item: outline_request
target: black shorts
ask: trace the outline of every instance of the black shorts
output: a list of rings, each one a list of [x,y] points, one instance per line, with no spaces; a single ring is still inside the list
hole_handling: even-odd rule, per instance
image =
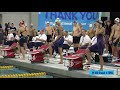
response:
[[[33,36],[29,36],[29,41],[32,41]]]
[[[24,43],[27,43],[27,39],[29,38],[25,37],[21,37],[19,41],[20,46],[23,47],[24,47]]]
[[[47,35],[47,42],[51,42],[52,40],[52,35]]]
[[[16,39],[13,41],[17,43],[19,41]]]
[[[41,42],[35,42],[35,44],[34,44],[36,48],[40,47],[45,44]]]
[[[112,43],[113,46],[117,47],[118,46],[119,48],[119,39],[117,39],[115,43]],[[113,38],[113,42],[115,39],[117,38]]]
[[[69,51],[70,46],[66,44],[63,44],[63,49],[68,49]]]
[[[6,44],[4,45],[8,45],[10,46],[15,42],[13,41],[8,41],[4,43]]]
[[[77,36],[73,36],[73,44],[79,44],[80,40],[80,35],[79,37]]]

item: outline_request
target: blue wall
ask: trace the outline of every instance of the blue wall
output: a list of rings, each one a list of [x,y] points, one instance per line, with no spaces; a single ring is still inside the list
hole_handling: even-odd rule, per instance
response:
[[[89,26],[90,23],[94,24],[97,19],[98,21],[99,17],[99,12],[39,12],[38,15],[39,13],[38,17],[39,21],[38,19],[38,30],[40,30],[45,28],[45,25],[46,21],[49,21],[51,25],[54,23],[56,18],[60,18],[61,22],[61,23],[66,31],[72,31],[73,27],[73,21],[78,21],[76,22],[82,23],[84,29],[87,30],[88,30]]]

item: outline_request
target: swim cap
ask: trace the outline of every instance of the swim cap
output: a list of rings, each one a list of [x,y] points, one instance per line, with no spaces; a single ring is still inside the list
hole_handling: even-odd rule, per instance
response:
[[[46,24],[49,24],[51,22],[47,21]]]
[[[89,23],[89,27],[92,27],[94,25],[90,24]]]
[[[20,23],[23,24],[24,24],[24,20],[21,20]]]
[[[56,20],[60,20],[58,17]]]
[[[98,20],[97,23],[102,24],[103,22],[104,21]]]
[[[119,18],[115,18],[116,23],[117,22],[120,22],[120,19]]]
[[[72,22],[75,23],[77,23],[77,21]]]
[[[55,24],[52,25],[55,26]]]
[[[55,22],[61,22],[61,20],[57,20],[56,18]]]

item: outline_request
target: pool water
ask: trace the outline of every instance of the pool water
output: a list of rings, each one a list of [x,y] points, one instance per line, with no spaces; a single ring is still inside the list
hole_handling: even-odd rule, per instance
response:
[[[31,71],[33,72],[27,70],[14,67],[15,68],[7,69],[0,69],[0,76],[3,75],[16,74],[20,74],[33,73],[38,73],[35,71],[36,72]],[[36,78],[53,78],[53,76],[49,75],[44,75],[46,76],[35,77]],[[3,65],[5,64],[0,64],[0,66],[5,66]],[[26,78],[30,78],[30,77],[24,77]],[[8,65],[4,65],[6,66],[8,66]],[[32,76],[31,79],[32,78],[33,78]]]

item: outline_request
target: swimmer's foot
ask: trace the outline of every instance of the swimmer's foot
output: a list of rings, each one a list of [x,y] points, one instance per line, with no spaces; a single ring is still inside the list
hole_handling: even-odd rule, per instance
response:
[[[62,60],[61,62],[57,63],[59,64],[63,64]]]
[[[101,72],[103,69],[104,68],[100,68]]]
[[[26,59],[22,57],[22,58],[19,59],[24,60]]]
[[[90,66],[92,64],[90,63],[86,62],[88,63],[83,64],[86,65]]]
[[[51,58],[49,58],[49,63],[52,63],[53,61],[53,59]]]

